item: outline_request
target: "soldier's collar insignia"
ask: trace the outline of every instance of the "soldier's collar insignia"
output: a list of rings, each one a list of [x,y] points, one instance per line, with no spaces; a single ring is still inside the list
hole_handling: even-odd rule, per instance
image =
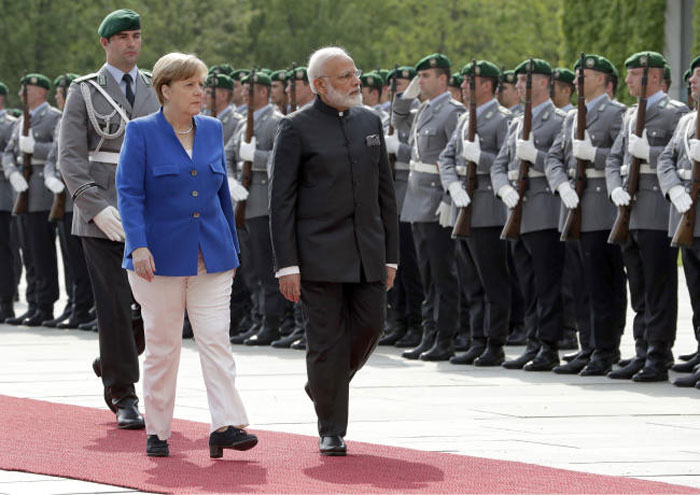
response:
[[[485,116],[486,119],[490,119],[494,114],[494,113],[492,110],[488,112]]]
[[[544,112],[542,116],[542,120],[546,120],[548,119],[550,115],[550,111],[548,110]]]

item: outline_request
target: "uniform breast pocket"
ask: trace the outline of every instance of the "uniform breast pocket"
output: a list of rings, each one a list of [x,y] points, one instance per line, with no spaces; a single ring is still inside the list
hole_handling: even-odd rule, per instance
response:
[[[647,135],[648,141],[650,146],[665,146],[669,140],[670,136],[665,129],[647,129]]]
[[[420,132],[420,139],[422,147],[428,147],[435,146],[438,136],[437,129],[431,128],[426,129],[422,129]]]

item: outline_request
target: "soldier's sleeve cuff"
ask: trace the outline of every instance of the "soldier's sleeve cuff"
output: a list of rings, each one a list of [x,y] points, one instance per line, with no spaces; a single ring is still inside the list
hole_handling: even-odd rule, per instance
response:
[[[72,195],[72,200],[75,202],[77,198],[78,198],[83,194],[89,189],[92,187],[96,187],[98,185],[94,182],[90,182],[82,185],[76,189]]]

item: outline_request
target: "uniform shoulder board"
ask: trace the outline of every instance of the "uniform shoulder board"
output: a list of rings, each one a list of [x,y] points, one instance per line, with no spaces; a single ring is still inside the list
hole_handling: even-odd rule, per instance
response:
[[[688,106],[684,103],[678,100],[668,98],[668,105],[673,107],[675,108],[679,108],[686,107]]]
[[[567,114],[567,113],[560,109],[555,107],[554,112],[554,113],[560,117],[565,118]]]
[[[500,105],[498,105],[497,110],[502,114],[508,116],[512,115],[512,112],[508,109]]]
[[[51,106],[49,106],[49,111],[53,113],[62,114],[61,110],[58,109],[58,108]]]
[[[464,109],[465,108],[463,104],[460,102],[452,98],[448,99],[449,103],[456,107]]]
[[[152,82],[152,75],[150,71],[139,69],[139,72],[141,76],[142,80],[146,86],[151,86]]]
[[[98,77],[98,73],[96,71],[95,73],[91,73],[77,78],[72,82],[76,83],[80,83],[91,79],[95,79]]]
[[[616,100],[612,100],[607,104],[610,105],[611,105],[617,108],[622,108],[626,109],[627,107],[622,103]]]

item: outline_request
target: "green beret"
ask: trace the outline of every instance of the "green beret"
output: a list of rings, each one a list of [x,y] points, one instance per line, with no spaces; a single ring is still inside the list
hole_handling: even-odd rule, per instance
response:
[[[683,76],[683,80],[687,83],[691,75],[691,70],[689,69],[687,70],[686,70]]]
[[[270,75],[271,81],[277,81],[284,82],[288,79],[288,74],[286,70],[278,70],[274,72]]]
[[[250,71],[245,69],[237,69],[239,70],[234,70],[230,75],[231,78],[235,81],[240,81],[244,78],[248,76],[250,73]]]
[[[612,71],[611,74],[614,78],[619,79],[619,73],[617,68],[616,67],[610,60],[603,56],[600,56],[601,59],[608,63]]]
[[[671,75],[671,69],[669,65],[667,64],[665,64],[664,71],[664,79],[667,80],[671,80],[672,76]]]
[[[460,88],[462,84],[463,80],[463,77],[459,74],[455,74],[451,75],[450,80],[448,85],[453,87]]]
[[[253,75],[249,74],[241,80],[242,84],[250,83],[252,77],[254,83],[260,85],[264,85],[270,87],[271,85],[271,81],[270,76],[262,72],[257,72]]]
[[[289,70],[287,74],[288,79],[292,79],[301,81],[308,82],[308,77],[307,68],[303,66],[299,66],[301,67],[296,67],[293,71]]]
[[[396,69],[391,71],[387,76],[387,83],[393,78],[411,80],[416,75],[416,71],[414,67],[410,66],[401,66]]]
[[[566,68],[558,67],[553,70],[552,76],[553,80],[565,83],[570,85],[574,85],[575,76],[574,72]]]
[[[211,67],[210,68],[208,72],[210,74],[214,73],[223,74],[230,76],[231,74],[234,70],[232,66],[230,64],[224,63],[225,64],[221,64],[215,65]]]
[[[381,91],[384,85],[384,80],[382,76],[376,72],[372,71],[361,75],[360,79],[362,87],[367,87],[376,89]]]
[[[378,73],[382,78],[384,82],[385,85],[388,84],[388,77],[391,70],[385,69],[378,69],[374,71],[374,72]]]
[[[512,70],[504,70],[506,71],[502,71],[499,80],[503,83],[515,84],[517,82],[517,78],[514,71]]]
[[[539,74],[551,76],[552,72],[552,67],[546,60],[534,58],[533,61],[532,74]],[[515,68],[514,72],[516,76],[520,74],[527,74],[530,60],[529,58],[521,63]]]
[[[475,75],[480,77],[484,77],[498,79],[500,75],[500,71],[496,65],[488,61],[484,60],[477,60],[475,71]],[[472,68],[472,64],[471,62],[464,66],[460,73],[463,76],[471,75]]]
[[[698,56],[692,60],[689,67],[689,71],[692,73],[696,67],[700,66],[700,56]]]
[[[210,74],[207,78],[205,83],[205,87],[211,87],[216,86],[217,88],[221,88],[225,89],[232,90],[234,86],[234,82],[232,78],[225,74],[220,73],[218,74]]]
[[[7,86],[4,83],[0,82],[0,95],[5,95],[7,94],[9,90]]]
[[[55,79],[53,83],[55,87],[69,87],[71,82],[80,75],[73,73],[66,73],[59,76]]]
[[[20,85],[24,84],[37,86],[42,87],[48,90],[52,89],[51,88],[51,82],[48,77],[41,74],[35,73],[31,73],[24,76],[20,79]]]
[[[274,72],[271,69],[267,68],[261,68],[257,70],[259,71],[257,72],[261,72],[269,76]]]
[[[448,57],[442,54],[438,53],[434,53],[425,57],[418,62],[415,67],[416,71],[426,70],[436,68],[450,68],[450,61]]]
[[[666,62],[664,58],[660,53],[651,51],[647,51],[643,52],[639,52],[629,57],[625,62],[625,66],[627,69],[640,68],[647,63],[649,68],[665,68]]]
[[[584,69],[588,69],[593,70],[607,74],[613,74],[616,70],[610,61],[605,57],[594,54],[585,54],[584,57]],[[580,63],[580,59],[577,59],[574,65],[574,70],[578,70]]]
[[[120,9],[108,14],[103,20],[98,29],[98,34],[100,37],[109,38],[115,34],[124,31],[139,30],[141,29],[140,20],[140,15],[133,11],[128,9]]]

